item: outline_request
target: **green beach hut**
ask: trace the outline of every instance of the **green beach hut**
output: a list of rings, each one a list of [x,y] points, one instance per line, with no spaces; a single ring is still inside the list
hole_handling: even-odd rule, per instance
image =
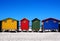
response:
[[[39,31],[40,27],[40,20],[36,18],[32,20],[32,31]]]

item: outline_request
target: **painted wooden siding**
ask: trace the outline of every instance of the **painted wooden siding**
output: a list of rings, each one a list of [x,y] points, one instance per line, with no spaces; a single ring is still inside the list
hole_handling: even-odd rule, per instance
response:
[[[39,31],[40,27],[40,20],[36,18],[32,20],[32,30],[35,31]]]
[[[44,24],[44,29],[48,29],[53,30],[54,29],[58,29],[59,24],[58,23],[57,21],[51,20],[47,20],[49,21],[45,21]]]
[[[17,30],[17,21],[11,20],[13,19],[9,19],[5,21],[2,21],[2,30]]]
[[[27,30],[25,31],[29,30],[29,20],[28,20],[25,18],[21,20],[21,29],[22,31]]]

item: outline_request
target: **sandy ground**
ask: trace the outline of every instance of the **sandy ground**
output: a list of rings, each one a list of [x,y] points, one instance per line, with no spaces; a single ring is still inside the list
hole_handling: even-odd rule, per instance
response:
[[[24,32],[12,33],[1,32],[0,35],[0,41],[60,41],[60,33],[58,32],[49,32],[45,33],[33,32]]]

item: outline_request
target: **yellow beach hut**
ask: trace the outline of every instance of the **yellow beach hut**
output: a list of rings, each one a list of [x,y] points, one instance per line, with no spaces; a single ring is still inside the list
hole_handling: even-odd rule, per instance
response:
[[[17,20],[12,18],[7,18],[3,20],[2,21],[2,31],[17,31],[18,29],[18,25],[19,25]]]

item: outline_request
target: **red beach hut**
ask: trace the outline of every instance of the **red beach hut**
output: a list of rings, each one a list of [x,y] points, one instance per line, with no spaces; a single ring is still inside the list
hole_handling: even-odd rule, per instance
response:
[[[29,20],[25,18],[24,17],[21,21],[21,30],[24,31],[28,31],[29,29]]]

